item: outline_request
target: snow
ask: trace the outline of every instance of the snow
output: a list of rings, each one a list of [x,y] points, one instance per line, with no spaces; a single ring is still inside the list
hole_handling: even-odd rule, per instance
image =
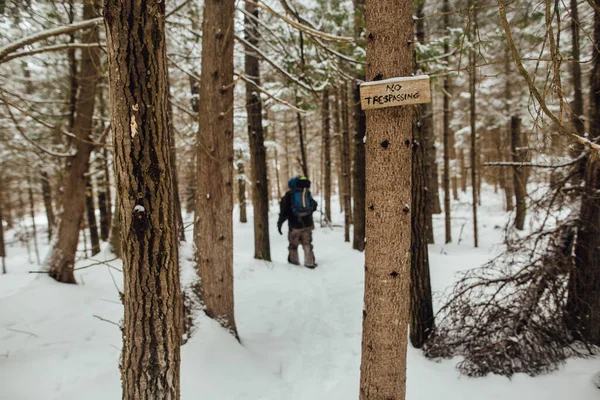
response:
[[[253,259],[252,224],[235,223],[235,284],[236,318],[241,344],[215,322],[202,315],[198,317],[194,336],[182,348],[181,385],[183,399],[203,398],[221,400],[345,400],[358,398],[363,292],[363,256],[343,240],[343,228],[316,228],[314,236],[315,251],[320,267],[311,270],[286,264],[286,238],[271,229],[272,263]],[[30,263],[25,250],[17,242],[9,241],[7,264],[9,274],[0,276],[0,398],[10,400],[103,400],[120,398],[120,377],[118,367],[121,344],[121,330],[110,322],[119,323],[123,312],[115,285],[121,286],[121,273],[101,264],[76,271],[77,285],[58,284],[44,274],[29,274],[42,268]],[[437,363],[424,358],[420,351],[408,346],[407,400],[456,399],[466,400],[495,399],[528,400],[533,398],[590,400],[598,398],[599,393],[593,383],[594,376],[600,369],[600,359],[570,360],[558,372],[534,378],[516,374],[511,380],[498,376],[471,378],[460,376],[455,367],[457,359]],[[431,270],[435,306],[440,307],[444,289],[454,281],[456,272],[481,265],[502,250],[502,230],[507,220],[502,208],[502,194],[485,193],[480,213],[480,248],[472,248],[470,193],[461,194],[461,200],[453,205],[453,245],[434,244],[430,248]],[[189,284],[194,277],[192,244],[184,244],[181,251],[182,285]],[[114,258],[105,245],[102,252],[90,260],[79,260],[77,268]],[[443,243],[443,215],[435,215],[436,243]],[[342,215],[335,212],[335,224],[341,226]],[[45,243],[40,249],[43,255],[50,248]],[[274,209],[270,217],[274,228],[276,213]],[[112,266],[121,269],[120,262],[111,261]],[[45,242],[45,233],[40,231],[40,242]]]

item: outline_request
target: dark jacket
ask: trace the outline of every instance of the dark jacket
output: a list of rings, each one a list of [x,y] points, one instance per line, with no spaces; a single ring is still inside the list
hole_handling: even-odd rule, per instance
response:
[[[295,229],[300,229],[314,226],[312,214],[305,217],[299,218],[292,214],[292,194],[293,192],[291,188],[284,195],[280,202],[280,211],[279,215],[278,226],[281,226],[287,219],[288,225],[290,230]],[[311,197],[311,208],[313,212],[317,210],[317,202]]]

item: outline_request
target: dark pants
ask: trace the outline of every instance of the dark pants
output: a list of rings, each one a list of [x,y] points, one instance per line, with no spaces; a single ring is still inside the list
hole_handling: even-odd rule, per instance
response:
[[[298,246],[302,245],[304,252],[304,266],[313,266],[315,262],[312,243],[312,227],[309,228],[295,229],[290,230],[288,235],[289,245],[289,261],[294,264],[299,264]]]

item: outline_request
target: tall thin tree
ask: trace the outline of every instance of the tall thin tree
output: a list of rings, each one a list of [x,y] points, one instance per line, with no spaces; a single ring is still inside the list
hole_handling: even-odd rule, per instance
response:
[[[360,251],[364,251],[365,247],[365,192],[366,188],[365,153],[365,145],[364,141],[366,129],[365,114],[360,105],[360,94],[358,82],[364,81],[365,77],[364,72],[364,67],[360,65],[356,67],[355,73],[356,81],[353,85],[354,130],[354,157],[353,180],[352,188],[353,192],[353,248]],[[365,0],[356,0],[354,3],[354,36],[359,46],[364,46],[365,15]]]
[[[331,222],[331,142],[330,125],[329,88],[325,88],[323,92],[322,107],[322,130],[324,161],[324,191],[325,215],[327,222]]]
[[[76,111],[73,126],[73,133],[76,138],[74,142],[76,152],[65,172],[64,190],[61,203],[62,211],[59,217],[57,237],[47,261],[50,271],[50,276],[60,282],[69,283],[76,283],[73,271],[81,223],[83,218],[85,205],[86,181],[85,175],[91,152],[95,148],[92,140],[93,126],[93,117],[95,105],[97,85],[100,77],[100,49],[96,47],[90,47],[82,51],[81,66],[77,79],[79,89],[75,107]],[[97,0],[83,0],[83,20],[95,18],[98,14],[97,10],[98,4]],[[85,44],[98,43],[98,28],[94,26],[84,31],[81,42]]]
[[[110,70],[111,116],[114,135],[115,167],[118,204],[123,250],[124,296],[123,348],[121,362],[122,384],[122,398],[126,400],[180,399],[180,358],[182,307],[178,261],[178,244],[169,146],[168,93],[165,29],[165,1],[151,0],[140,2],[123,2],[119,0],[106,0],[104,9]]]
[[[205,306],[205,311],[208,316],[218,320],[234,332],[236,328],[234,316],[233,269],[233,164],[234,157],[233,142],[233,48],[234,18],[235,0],[225,0],[217,2],[210,1],[205,3],[203,23],[201,74],[199,112],[199,127],[197,157],[196,218],[194,235],[195,239],[197,269],[200,279],[197,291]]]
[[[476,143],[476,120],[477,116],[476,109],[476,91],[477,77],[476,64],[477,54],[475,48],[469,50],[469,70],[470,108],[470,126],[471,132],[470,139],[471,143],[470,154],[472,197],[473,227],[474,243],[474,247],[478,247],[478,232],[477,209],[478,189],[477,178],[477,156],[478,158]],[[477,11],[476,13],[477,0],[469,0],[470,24],[468,34],[470,40],[476,40],[477,28]]]
[[[451,223],[450,174],[450,135],[452,135],[450,128],[450,77],[445,75],[443,86],[443,147],[444,151],[443,160],[443,176],[444,198],[445,230],[445,243],[450,243],[452,240]],[[443,19],[445,29],[447,34],[449,30],[449,15],[450,13],[449,0],[444,0],[442,11],[444,15]],[[444,42],[444,53],[449,54],[449,43],[447,38]]]
[[[248,137],[249,138],[252,190],[252,201],[254,213],[254,259],[271,261],[268,217],[269,205],[267,158],[264,142],[264,137],[262,117],[262,102],[257,86],[261,86],[259,58],[252,48],[248,47],[245,52],[245,72],[247,76],[246,87],[246,102]],[[245,5],[246,13],[244,17],[245,40],[255,48],[259,48],[260,33],[257,27],[259,19],[259,8],[254,4],[247,2]]]
[[[413,107],[393,107],[367,111],[366,169],[367,173],[366,190],[367,217],[366,222],[365,279],[360,399],[404,399],[406,387],[406,356],[410,301],[411,187],[411,146],[413,115]],[[413,72],[413,0],[366,0],[367,57],[366,81],[409,75]]]

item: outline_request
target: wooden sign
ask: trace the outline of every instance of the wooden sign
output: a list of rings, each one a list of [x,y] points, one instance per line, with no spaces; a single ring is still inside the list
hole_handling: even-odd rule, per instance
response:
[[[385,80],[375,81],[362,83],[360,86],[361,106],[363,110],[382,108],[415,104],[429,103],[431,101],[430,78],[427,74],[417,76],[392,78]]]

